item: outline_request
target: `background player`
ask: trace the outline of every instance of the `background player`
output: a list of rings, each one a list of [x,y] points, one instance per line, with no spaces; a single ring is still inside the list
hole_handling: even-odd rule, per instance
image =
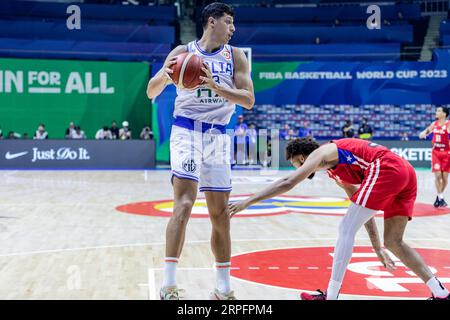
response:
[[[374,217],[378,210],[384,210],[384,244],[393,253],[409,268],[425,282],[433,293],[433,299],[450,299],[449,292],[436,278],[418,253],[403,241],[403,236],[407,223],[411,218],[417,190],[417,182],[414,169],[408,162],[384,147],[364,140],[348,138],[333,141],[319,147],[316,141],[306,138],[292,140],[286,147],[286,157],[297,169],[293,174],[275,182],[267,188],[247,199],[230,205],[230,214],[232,215],[259,201],[277,196],[290,190],[305,179],[321,169],[327,169],[330,177],[336,180],[341,187],[350,195],[351,204],[339,227],[339,233],[334,252],[332,273],[327,292],[314,295],[302,293],[301,298],[307,300],[316,300],[337,299],[346,270],[351,258],[356,234],[362,225]]]
[[[437,196],[433,207],[446,207],[447,203],[444,199],[444,192],[448,183],[448,175],[450,171],[450,147],[449,134],[450,130],[449,127],[450,123],[447,119],[450,110],[446,107],[441,106],[436,109],[436,121],[429,125],[425,130],[421,132],[419,136],[421,139],[425,139],[430,133],[433,133],[432,146],[432,171],[435,175],[435,183],[437,191]]]
[[[254,103],[254,93],[247,60],[242,50],[227,44],[231,38],[235,29],[233,22],[234,11],[230,6],[220,3],[212,3],[204,8],[202,12],[203,35],[200,40],[176,47],[168,56],[162,69],[149,81],[147,95],[151,99],[159,95],[168,84],[172,83],[168,74],[173,71],[168,67],[175,63],[175,56],[184,52],[192,52],[200,56],[209,67],[203,69],[207,76],[200,78],[204,81],[202,87],[194,90],[177,89],[174,114],[175,118],[170,140],[170,148],[173,186],[174,192],[174,210],[166,230],[166,253],[163,284],[160,293],[161,299],[179,299],[179,294],[175,277],[177,264],[184,243],[186,226],[197,195],[198,184],[205,193],[209,214],[212,224],[211,245],[216,261],[216,288],[210,298],[217,299],[235,299],[230,287],[230,261],[231,253],[230,224],[228,210],[228,201],[231,188],[230,138],[225,134],[225,129],[235,109],[236,103],[250,110]],[[201,130],[193,130],[197,125]]]

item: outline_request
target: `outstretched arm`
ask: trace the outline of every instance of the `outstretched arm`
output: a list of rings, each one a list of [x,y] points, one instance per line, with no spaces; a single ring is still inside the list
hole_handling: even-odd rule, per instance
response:
[[[229,204],[230,215],[232,216],[238,212],[243,210],[251,205],[261,201],[284,193],[290,190],[313,173],[322,168],[327,167],[330,162],[338,157],[337,154],[337,149],[336,145],[331,143],[320,147],[311,153],[301,167],[297,169],[294,173],[275,182],[263,190],[245,200],[235,203]]]
[[[241,49],[234,47],[232,47],[233,53],[235,69],[234,72],[234,78],[235,88],[230,88],[223,86],[219,83],[215,82],[208,67],[201,69],[206,73],[206,77],[199,77],[204,81],[203,85],[204,85],[226,99],[243,107],[250,110],[253,106],[255,101],[253,83],[250,74],[248,61],[245,55]]]

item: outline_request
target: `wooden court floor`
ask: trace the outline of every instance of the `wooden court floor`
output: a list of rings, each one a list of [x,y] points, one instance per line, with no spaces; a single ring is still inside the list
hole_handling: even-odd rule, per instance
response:
[[[172,192],[168,170],[149,171],[0,171],[0,299],[156,299],[162,277],[165,231],[172,204]],[[259,205],[232,220],[232,286],[238,299],[298,299],[299,290],[325,289],[330,273],[332,254],[339,223],[346,206],[345,193],[321,172],[315,178],[300,185],[286,195]],[[391,274],[379,265],[373,253],[365,230],[360,230],[357,236],[354,257],[346,273],[341,299],[423,299],[429,295],[426,286],[397,261],[398,270]],[[430,171],[421,170],[417,172],[419,182],[417,204],[418,215],[409,223],[405,237],[406,242],[418,249],[434,272],[450,287],[450,209],[435,210],[429,206],[435,199],[434,179]],[[206,299],[214,286],[213,258],[209,243],[211,229],[204,204],[200,198],[189,222],[184,250],[180,260],[177,277],[179,286],[185,290],[184,299]],[[288,171],[233,171],[233,199],[258,191],[271,181],[289,173]],[[377,218],[377,224],[382,236],[383,218]]]

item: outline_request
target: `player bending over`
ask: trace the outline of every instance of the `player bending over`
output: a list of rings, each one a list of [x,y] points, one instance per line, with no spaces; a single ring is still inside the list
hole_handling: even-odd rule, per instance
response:
[[[335,246],[331,278],[326,292],[313,295],[306,293],[301,294],[302,300],[328,300],[337,299],[347,267],[351,259],[356,233],[361,227],[375,216],[378,210],[384,210],[384,245],[421,279],[425,282],[432,292],[432,299],[450,299],[449,292],[433,274],[418,253],[403,241],[403,236],[407,223],[411,220],[417,191],[417,182],[415,172],[410,163],[395,154],[385,147],[368,141],[350,138],[335,140],[321,146],[315,141],[309,138],[302,138],[290,141],[286,148],[286,157],[297,170],[290,175],[275,182],[267,188],[247,199],[239,202],[230,204],[230,214],[233,215],[251,205],[263,200],[277,196],[290,190],[308,177],[312,178],[315,172],[322,169],[326,169],[330,177],[336,181],[338,185],[342,187],[350,197],[351,203],[345,216],[340,224],[338,239]],[[381,246],[373,245],[380,257]]]

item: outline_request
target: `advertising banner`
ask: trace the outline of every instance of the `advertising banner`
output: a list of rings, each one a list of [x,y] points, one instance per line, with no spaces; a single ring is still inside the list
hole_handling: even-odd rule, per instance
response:
[[[0,126],[6,135],[10,130],[21,134],[27,133],[31,138],[40,123],[44,123],[50,138],[64,138],[65,131],[71,121],[80,126],[88,138],[94,138],[96,131],[104,126],[110,126],[113,119],[117,124],[120,128],[122,121],[127,120],[132,131],[133,137],[138,138],[143,127],[150,124],[150,102],[146,96],[146,87],[149,76],[149,63],[144,63],[62,60],[19,59],[0,59]]]
[[[155,143],[151,140],[127,140],[123,141],[111,140],[0,140],[0,169],[149,169],[155,167]]]

